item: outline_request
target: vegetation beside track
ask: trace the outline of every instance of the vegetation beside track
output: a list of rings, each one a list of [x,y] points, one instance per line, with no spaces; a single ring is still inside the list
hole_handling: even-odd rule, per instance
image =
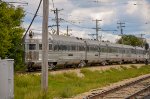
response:
[[[53,75],[49,75],[49,85],[48,92],[45,97],[40,90],[41,86],[40,81],[41,83],[41,76],[37,74],[15,74],[15,99],[42,99],[43,97],[47,99],[51,99],[55,97],[62,98],[66,98],[71,97],[76,95],[90,90],[90,89],[94,89],[96,88],[105,86],[122,80],[131,78],[150,73],[150,66],[143,66],[139,68],[136,68],[136,66],[132,65],[131,68],[128,68],[121,66],[121,69],[116,69],[112,68],[108,70],[102,71],[91,71],[87,69],[81,69],[81,73],[85,76],[83,77],[78,77],[76,73],[66,73]]]

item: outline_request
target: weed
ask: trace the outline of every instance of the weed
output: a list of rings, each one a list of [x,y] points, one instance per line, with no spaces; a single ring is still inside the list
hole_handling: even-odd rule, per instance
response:
[[[41,77],[40,75],[28,74],[15,74],[15,99],[52,99],[56,97],[62,98],[66,98],[71,97],[76,95],[96,88],[105,86],[122,80],[131,78],[150,73],[150,66],[143,66],[139,68],[135,68],[135,66],[130,66],[133,68],[128,68],[121,66],[121,70],[112,68],[108,70],[96,71],[91,71],[87,69],[81,69],[81,73],[85,76],[81,78],[76,75],[78,74],[72,73],[68,73],[52,75],[49,75],[49,80],[48,78],[49,83],[48,83],[49,85],[47,94],[45,94],[41,93]]]
[[[136,69],[137,69],[137,66],[133,65],[132,65],[129,67]]]

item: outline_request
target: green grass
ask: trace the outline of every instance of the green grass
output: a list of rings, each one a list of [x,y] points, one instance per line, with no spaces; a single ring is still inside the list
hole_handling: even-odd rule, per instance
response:
[[[71,97],[76,95],[90,90],[91,89],[92,89],[105,86],[115,82],[121,81],[121,80],[139,76],[140,75],[149,74],[150,72],[150,66],[143,66],[139,68],[137,68],[133,65],[129,68],[121,67],[121,70],[116,69],[112,68],[108,70],[104,71],[91,71],[87,69],[82,69],[81,72],[82,73],[84,74],[84,77],[76,77],[78,76],[74,73],[68,73],[53,75],[49,75],[49,83],[48,92],[45,96],[41,91],[41,77],[40,75],[28,74],[15,74],[15,99],[51,99],[55,97],[60,98],[66,98]]]

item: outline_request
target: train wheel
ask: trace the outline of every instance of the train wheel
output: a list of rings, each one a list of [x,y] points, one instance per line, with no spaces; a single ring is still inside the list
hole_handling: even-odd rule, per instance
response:
[[[104,66],[106,65],[106,61],[104,61],[101,63],[103,67]]]
[[[50,64],[49,65],[49,70],[54,70],[56,66],[52,63]]]
[[[85,61],[81,61],[78,66],[79,67],[85,67],[86,65]]]
[[[27,69],[28,73],[29,72],[33,71],[33,63],[29,63]]]
[[[28,67],[27,70],[29,72],[31,72],[33,70],[32,67]]]
[[[124,63],[121,61],[118,62],[119,66],[120,65]]]

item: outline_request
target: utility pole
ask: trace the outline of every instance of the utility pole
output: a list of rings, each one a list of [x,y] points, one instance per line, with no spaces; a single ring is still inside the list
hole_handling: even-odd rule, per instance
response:
[[[146,34],[141,34],[143,33],[140,34],[142,42],[142,46],[140,47],[144,47],[144,38],[142,37]]]
[[[120,30],[122,37],[122,45],[123,43],[123,27],[125,27],[124,24],[126,23],[120,22],[116,23],[120,25],[117,27],[121,29]]]
[[[144,35],[146,35],[141,33],[140,35],[142,40]]]
[[[57,31],[57,35],[59,35],[59,26],[58,13],[58,9],[56,7],[56,19]]]
[[[67,27],[67,36],[69,36],[69,31],[73,31],[70,29],[69,29],[68,25]]]
[[[67,36],[69,36],[68,32],[69,30],[67,25],[67,27]]]
[[[42,80],[41,83],[42,81],[41,86],[43,91],[46,92],[47,92],[48,86],[48,22],[49,8],[49,0],[43,0],[43,16],[42,31],[42,53],[43,51],[42,56],[42,77],[41,78]]]
[[[59,35],[59,20],[60,20],[58,16],[58,12],[64,9],[58,10],[56,7],[56,10],[51,10],[55,12],[53,13],[56,14],[56,21],[57,31],[57,35]]]
[[[101,29],[101,30],[98,31],[118,31],[116,30],[108,30]],[[101,32],[100,41],[102,41],[102,34]]]
[[[98,19],[92,21],[96,21],[96,28],[92,28],[95,29],[96,29],[96,40],[98,40],[98,33],[99,29],[102,29],[98,27],[98,22],[103,20],[96,20]]]
[[[119,24],[118,28],[120,28],[121,36],[122,34],[122,39],[121,44],[122,42],[122,49],[123,47],[123,41],[124,43],[123,38],[123,27],[126,27],[122,25],[126,24],[122,22],[118,22],[117,24]],[[122,58],[122,60],[124,56],[123,55],[124,55],[122,50]],[[122,62],[122,61],[121,60],[121,62]]]

